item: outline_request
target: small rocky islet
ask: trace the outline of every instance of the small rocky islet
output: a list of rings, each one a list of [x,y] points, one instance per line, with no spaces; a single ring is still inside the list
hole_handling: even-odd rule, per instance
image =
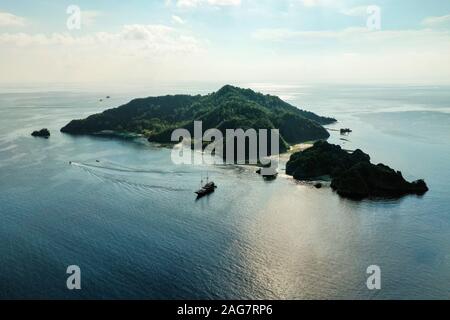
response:
[[[303,151],[292,154],[286,166],[286,173],[295,179],[305,181],[315,180],[321,177],[331,177],[331,188],[341,196],[354,199],[375,198],[396,198],[411,194],[422,195],[429,190],[424,180],[419,180],[412,182],[406,181],[400,171],[396,171],[389,167],[383,164],[372,164],[370,160],[370,156],[359,149],[353,152],[349,152],[336,145],[331,144],[325,141],[318,141],[310,148]]]
[[[50,131],[48,129],[44,128],[43,129],[34,131],[30,134],[34,137],[50,138]]]

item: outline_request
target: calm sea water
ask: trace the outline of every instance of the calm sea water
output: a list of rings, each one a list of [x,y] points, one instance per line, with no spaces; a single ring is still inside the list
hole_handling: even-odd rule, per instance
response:
[[[130,141],[96,137],[74,137],[59,133],[59,129],[69,121],[119,105],[135,97],[173,93],[204,93],[220,88],[211,84],[205,85],[151,87],[140,90],[87,90],[70,88],[4,87],[0,93],[0,298],[60,298],[245,299],[420,299],[450,298],[450,116],[450,87],[353,87],[335,86],[319,87],[265,84],[240,84],[268,93],[276,94],[299,107],[339,119],[338,127],[350,127],[355,131],[344,141],[334,131],[330,140],[349,149],[361,148],[370,154],[375,162],[382,162],[402,171],[408,179],[425,178],[431,189],[424,197],[410,196],[399,200],[358,202],[342,199],[327,188],[318,190],[281,175],[276,181],[265,182],[249,168],[232,167],[176,166],[170,162],[170,150],[151,145],[144,140]],[[199,185],[200,176],[207,170],[219,186],[217,193],[195,202],[193,192]],[[382,291],[369,291],[366,286],[366,268],[371,265],[380,265],[382,272]],[[82,276],[82,291],[66,290],[66,268],[70,265],[80,265]],[[43,127],[49,128],[53,134],[49,140],[32,138],[29,132]],[[97,100],[107,95],[113,98],[102,103]]]

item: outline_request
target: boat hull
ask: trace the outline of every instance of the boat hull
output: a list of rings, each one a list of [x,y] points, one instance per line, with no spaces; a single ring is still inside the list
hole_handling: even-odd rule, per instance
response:
[[[217,187],[213,184],[208,184],[207,186],[196,192],[195,193],[197,194],[197,198],[200,198],[215,192],[215,190]]]

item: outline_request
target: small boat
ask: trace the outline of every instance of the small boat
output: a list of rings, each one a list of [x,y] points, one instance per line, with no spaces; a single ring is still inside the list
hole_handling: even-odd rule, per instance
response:
[[[260,167],[256,172],[257,174],[262,175],[263,178],[267,180],[273,180],[277,178],[278,174],[277,170],[275,169],[271,169],[269,168],[265,169],[265,172],[264,173]],[[268,172],[266,172],[266,171],[270,171]]]
[[[197,198],[200,198],[210,194],[214,192],[217,187],[214,182],[209,182],[209,176],[207,179],[207,183],[203,185],[203,179],[201,182],[201,189],[195,192],[197,194]]]
[[[263,179],[268,181],[275,180],[278,176],[278,172],[274,172],[276,173],[265,175],[263,175]]]

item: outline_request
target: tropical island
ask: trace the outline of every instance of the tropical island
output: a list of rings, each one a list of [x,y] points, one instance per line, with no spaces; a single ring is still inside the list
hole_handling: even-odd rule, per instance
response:
[[[175,129],[184,128],[193,134],[194,121],[202,121],[204,130],[216,128],[224,133],[228,129],[280,129],[280,152],[288,151],[289,145],[306,141],[326,139],[330,136],[327,130],[322,126],[336,122],[334,118],[324,117],[295,107],[275,96],[258,93],[252,90],[226,85],[216,92],[206,95],[171,95],[136,99],[122,106],[93,115],[83,120],[74,120],[60,130],[65,133],[76,134],[100,134],[104,132],[123,134],[139,134],[145,136],[150,142],[165,143],[172,143],[171,138],[172,133]]]
[[[186,129],[193,135],[195,121],[202,121],[204,130],[217,129],[225,134],[227,129],[278,129],[280,134],[280,153],[288,151],[290,146],[307,141],[317,141],[312,147],[302,151],[293,153],[286,165],[286,173],[298,180],[331,180],[331,186],[340,196],[360,199],[370,197],[398,197],[409,194],[423,194],[429,190],[424,180],[409,182],[403,178],[402,173],[382,164],[375,165],[370,162],[370,156],[359,149],[351,153],[325,141],[331,134],[322,126],[336,122],[334,118],[320,116],[314,113],[297,108],[275,96],[258,93],[252,90],[226,85],[218,91],[207,95],[171,95],[136,99],[122,106],[92,115],[82,120],[73,120],[60,130],[65,133],[80,135],[91,135],[102,134],[128,136],[137,134],[144,136],[151,142],[173,144],[172,132],[177,129]],[[323,183],[317,182],[315,188],[321,188]],[[347,134],[351,129],[343,129]]]
[[[340,146],[331,144],[325,141],[318,141],[310,148],[303,151],[292,154],[289,161],[286,166],[286,174],[293,176],[297,180],[311,180],[331,178],[331,187],[341,196],[350,198],[359,199],[370,197],[399,197],[410,194],[414,194],[421,195],[427,192],[428,188],[424,180],[418,180],[413,182],[409,182],[404,179],[400,171],[396,171],[383,164],[376,165],[371,163],[370,156],[359,149],[351,153],[342,149]]]

